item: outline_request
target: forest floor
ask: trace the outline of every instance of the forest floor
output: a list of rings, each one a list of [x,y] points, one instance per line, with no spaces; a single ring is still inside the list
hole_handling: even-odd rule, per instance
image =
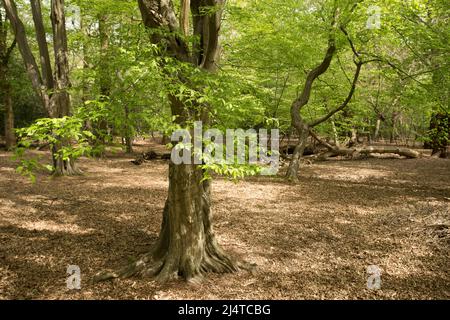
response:
[[[255,273],[242,272],[224,275],[211,274],[200,284],[194,286],[180,281],[160,284],[148,279],[133,278],[93,284],[89,281],[98,271],[118,269],[147,250],[157,238],[168,184],[167,162],[155,161],[136,166],[130,163],[131,157],[119,154],[105,159],[82,159],[79,164],[86,174],[77,177],[51,178],[42,172],[35,184],[15,173],[10,153],[0,152],[0,299],[440,299],[450,299],[450,160],[425,158],[412,160],[384,159],[321,162],[303,166],[300,173],[300,184],[288,184],[280,178],[251,178],[236,184],[223,179],[216,179],[213,185],[214,226],[220,243],[231,253],[257,265]],[[82,278],[81,290],[66,289],[67,265],[80,265]],[[375,265],[382,269],[381,290],[368,290],[368,265]],[[48,159],[48,152],[38,152]]]

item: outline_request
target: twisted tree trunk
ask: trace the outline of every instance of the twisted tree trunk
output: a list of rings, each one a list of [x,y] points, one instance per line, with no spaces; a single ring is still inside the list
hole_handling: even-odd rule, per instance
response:
[[[303,107],[308,104],[310,98],[313,85],[317,78],[328,70],[336,50],[335,35],[337,7],[335,7],[334,13],[329,34],[327,51],[321,63],[309,72],[302,91],[300,95],[293,103],[290,109],[292,126],[296,130],[299,137],[299,142],[295,149],[288,169],[286,175],[287,180],[295,182],[298,181],[298,171],[301,157],[302,157],[306,145],[306,141],[309,135],[309,126],[303,119],[300,112]]]
[[[337,15],[339,10],[335,6],[335,11],[329,35],[327,51],[321,63],[315,68],[309,72],[301,95],[295,100],[291,107],[291,117],[292,125],[297,131],[299,138],[299,142],[295,149],[294,153],[287,171],[286,178],[290,181],[296,182],[298,179],[298,172],[300,160],[303,155],[308,137],[312,128],[326,121],[339,112],[345,109],[352,99],[355,92],[361,71],[363,65],[371,61],[362,61],[359,54],[356,50],[344,26],[340,26],[340,28],[347,38],[354,54],[354,61],[356,68],[349,92],[345,100],[336,108],[330,111],[325,115],[309,123],[304,121],[300,113],[301,109],[308,104],[311,94],[313,84],[318,77],[326,72],[329,68],[332,60],[336,51],[335,34],[335,30],[337,26]]]

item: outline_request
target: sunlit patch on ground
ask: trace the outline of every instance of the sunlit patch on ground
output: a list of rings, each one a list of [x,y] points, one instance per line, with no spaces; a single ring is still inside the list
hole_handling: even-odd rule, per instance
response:
[[[103,160],[83,159],[80,164],[85,176],[56,179],[40,174],[36,185],[14,173],[14,167],[7,153],[0,153],[0,298],[43,299],[311,299],[450,298],[450,200],[450,161],[437,159],[400,160],[390,159],[371,159],[363,161],[332,161],[305,166],[300,170],[300,184],[285,183],[279,178],[250,178],[237,184],[218,178],[213,185],[213,206],[215,230],[223,247],[231,253],[257,265],[255,273],[243,272],[225,275],[211,274],[194,289],[182,281],[161,285],[147,279],[136,278],[92,285],[89,281],[96,272],[107,269],[116,269],[145,252],[157,240],[167,188],[167,163],[162,161],[148,162],[141,166],[134,166],[126,156]],[[67,265],[80,265],[82,276],[82,289],[78,291],[67,290],[65,281]],[[382,290],[375,291],[367,289],[368,265],[378,265],[382,272]]]

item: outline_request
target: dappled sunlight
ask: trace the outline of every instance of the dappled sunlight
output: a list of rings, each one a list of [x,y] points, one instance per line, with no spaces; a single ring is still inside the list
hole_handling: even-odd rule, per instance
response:
[[[392,173],[379,169],[358,168],[358,170],[353,170],[346,168],[339,168],[333,167],[325,171],[323,170],[317,173],[313,173],[313,177],[316,177],[324,179],[336,180],[347,181],[366,182],[370,182],[371,179],[386,179],[391,177]]]
[[[232,201],[233,197],[239,199],[239,202],[250,202],[256,205],[258,200],[264,200],[264,202],[272,200],[275,201],[280,193],[287,188],[282,186],[278,188],[274,189],[272,185],[268,184],[263,184],[255,185],[252,183],[244,181],[234,183],[229,181],[222,180],[214,183],[213,189],[214,193],[220,195],[224,195]]]
[[[94,231],[94,229],[88,228],[81,228],[77,225],[68,223],[56,223],[52,221],[48,221],[28,222],[19,224],[18,226],[25,229],[33,231],[35,230],[40,231],[61,232],[73,234],[86,234],[90,233]]]
[[[449,223],[448,184],[444,183],[450,169],[449,162],[416,160],[427,173],[428,179],[417,179],[418,170],[407,170],[415,164],[410,162],[405,170],[398,170],[400,160],[371,160],[370,165],[363,162],[341,162],[313,165],[302,168],[299,184],[284,183],[277,178],[258,177],[236,183],[218,178],[212,184],[212,206],[214,227],[218,241],[230,254],[257,265],[255,273],[242,272],[223,276],[210,274],[194,293],[181,283],[172,283],[164,286],[138,279],[122,280],[121,289],[111,290],[108,284],[86,285],[82,291],[69,296],[63,282],[65,267],[70,264],[80,265],[87,279],[100,270],[118,268],[131,259],[146,251],[157,240],[168,184],[166,163],[157,161],[137,167],[125,160],[111,170],[108,160],[83,159],[82,166],[86,174],[79,177],[51,179],[43,175],[38,177],[38,183],[23,187],[22,180],[12,170],[2,171],[0,207],[0,242],[5,245],[0,251],[0,286],[8,287],[4,298],[22,296],[24,283],[19,277],[29,278],[37,289],[25,295],[36,298],[119,298],[136,297],[140,299],[241,298],[245,299],[366,298],[395,298],[406,296],[427,297],[430,288],[411,285],[412,279],[426,279],[427,286],[434,285],[434,296],[444,296],[443,279],[449,274],[444,264],[449,262],[445,230]],[[384,288],[376,293],[366,289],[366,267],[378,264],[383,271]],[[30,277],[27,272],[30,267],[37,272],[45,274],[46,280]],[[416,180],[413,188],[405,188],[402,181]],[[15,272],[8,271],[7,266],[15,266]]]

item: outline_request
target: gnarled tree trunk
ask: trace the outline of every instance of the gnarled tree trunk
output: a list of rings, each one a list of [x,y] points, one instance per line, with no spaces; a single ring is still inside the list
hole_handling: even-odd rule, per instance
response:
[[[212,228],[211,213],[211,200],[210,181],[203,181],[204,173],[200,165],[190,164],[181,164],[177,165],[171,162],[169,166],[169,189],[164,211],[162,225],[158,241],[149,252],[131,265],[116,273],[100,273],[93,279],[98,281],[118,277],[128,277],[136,274],[141,275],[155,276],[158,280],[165,281],[179,277],[192,281],[199,280],[206,272],[216,272],[220,273],[236,271],[241,268],[249,268],[248,264],[236,261],[226,254],[218,244]],[[165,29],[165,34],[157,33],[152,36],[152,42],[163,46],[167,53],[181,61],[191,63],[196,67],[212,73],[216,70],[219,46],[218,41],[223,6],[225,0],[191,0],[191,10],[193,14],[194,28],[194,36],[198,37],[202,46],[189,49],[189,45],[179,35],[180,31],[179,20],[175,14],[172,0],[138,0],[139,5],[145,26],[152,29]],[[176,117],[176,123],[184,128],[189,121],[208,120],[206,106],[199,103],[193,108],[186,105],[176,97],[170,96],[172,114]],[[216,6],[211,12],[200,14],[201,9],[205,6]],[[180,81],[186,81],[180,76]]]
[[[163,213],[163,219],[160,234],[158,240],[148,253],[144,255],[138,260],[117,273],[106,273],[98,275],[95,280],[99,281],[111,278],[132,276],[137,275],[153,277],[160,281],[167,281],[181,277],[189,281],[196,282],[209,272],[223,273],[234,272],[242,268],[246,269],[247,265],[230,258],[219,245],[213,232],[210,196],[210,180],[203,181],[203,172],[197,165],[175,165],[171,163],[169,167],[169,187],[168,196]]]
[[[333,18],[329,34],[327,51],[321,63],[308,73],[302,93],[300,95],[293,103],[290,110],[292,126],[296,131],[299,138],[299,142],[294,151],[294,153],[287,171],[286,178],[290,181],[298,181],[298,171],[300,163],[300,160],[303,155],[307,139],[309,135],[309,127],[303,119],[300,112],[303,107],[308,104],[311,94],[313,84],[317,78],[328,70],[336,50],[335,36],[336,16],[337,8],[335,8],[335,14]]]

